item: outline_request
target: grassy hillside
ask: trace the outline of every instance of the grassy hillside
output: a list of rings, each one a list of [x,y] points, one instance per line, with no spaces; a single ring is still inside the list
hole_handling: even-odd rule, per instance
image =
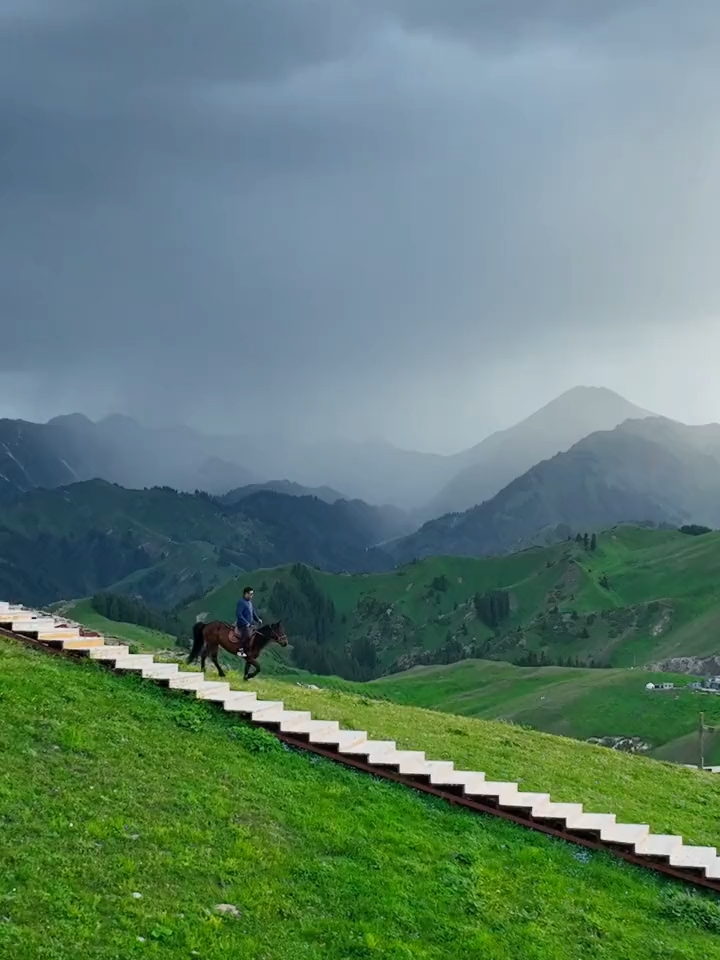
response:
[[[288,568],[260,570],[224,584],[188,607],[191,616],[201,612],[230,619],[244,581],[248,579],[255,585],[257,603],[267,616],[282,616],[293,638],[295,664],[321,674],[334,672],[349,679],[366,679],[418,665],[453,662],[469,657],[527,663],[538,662],[636,666],[675,655],[709,655],[718,652],[717,628],[720,624],[720,533],[694,537],[675,532],[619,526],[599,536],[595,552],[574,541],[497,558],[441,557],[420,561],[389,573],[370,575],[340,575]],[[476,601],[496,591],[505,592],[508,609],[493,626]]]
[[[697,734],[700,710],[704,712],[707,725],[720,725],[720,697],[695,693],[687,687],[689,677],[630,670],[580,670],[564,668],[524,668],[484,661],[464,661],[455,665],[415,668],[408,673],[381,679],[365,686],[368,691],[388,697],[396,702],[488,719],[503,719],[551,733],[585,740],[591,737],[638,737],[652,748],[648,755],[690,763],[698,762],[699,739]],[[720,741],[709,736],[706,743],[706,763],[720,763]],[[683,686],[673,691],[646,691],[645,684],[673,680]]]
[[[284,749],[269,737],[218,712],[130,677],[117,677],[90,663],[79,666],[0,641],[1,749],[7,761],[0,773],[0,858],[0,955],[20,960],[108,960],[120,957],[304,960],[386,957],[437,960],[460,956],[509,960],[577,960],[578,956],[632,960],[702,960],[719,956],[720,908],[715,897],[702,896],[604,855],[592,854],[492,819],[474,816],[408,790]],[[641,807],[655,829],[672,828],[700,842],[716,841],[716,826],[708,812],[720,801],[720,786],[710,777],[476,721],[451,718],[430,724],[422,711],[372,705],[337,694],[314,696],[313,708],[372,721],[368,729],[472,759],[527,770],[527,785],[541,773],[575,801],[581,776],[589,788],[616,795],[618,814]],[[272,683],[264,687],[305,701],[309,692]],[[239,916],[218,913],[218,904],[233,904]]]

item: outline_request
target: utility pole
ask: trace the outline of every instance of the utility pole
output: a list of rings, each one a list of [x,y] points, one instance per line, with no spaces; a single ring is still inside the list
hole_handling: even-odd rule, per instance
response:
[[[705,765],[704,760],[704,737],[705,731],[704,712],[699,713],[699,769],[703,770]]]

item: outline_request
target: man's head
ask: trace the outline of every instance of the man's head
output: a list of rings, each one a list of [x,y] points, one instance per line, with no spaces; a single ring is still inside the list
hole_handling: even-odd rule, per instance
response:
[[[244,599],[248,600],[252,600],[254,592],[252,587],[246,586],[243,590],[243,595]]]

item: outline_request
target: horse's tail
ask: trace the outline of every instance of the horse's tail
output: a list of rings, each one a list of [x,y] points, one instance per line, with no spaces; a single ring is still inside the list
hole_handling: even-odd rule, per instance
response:
[[[187,660],[188,663],[191,663],[197,658],[200,653],[204,643],[204,630],[205,624],[201,621],[197,621],[194,625],[192,630],[193,640],[193,645]]]

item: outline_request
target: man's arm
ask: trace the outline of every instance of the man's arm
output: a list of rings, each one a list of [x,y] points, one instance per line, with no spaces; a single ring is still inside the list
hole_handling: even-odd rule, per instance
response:
[[[261,624],[262,622],[261,618],[258,616],[257,612],[253,606],[253,619],[255,623]]]

